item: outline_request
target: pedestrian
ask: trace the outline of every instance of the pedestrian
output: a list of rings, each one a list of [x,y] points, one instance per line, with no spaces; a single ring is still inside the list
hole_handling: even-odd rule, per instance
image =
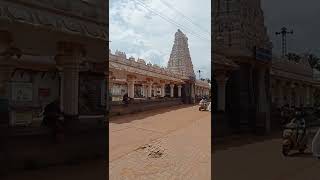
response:
[[[62,131],[62,129],[61,124],[62,124],[59,120],[60,115],[61,113],[59,104],[59,100],[58,99],[50,103],[45,107],[44,112],[44,116],[43,123],[41,124],[45,125],[50,128],[52,132],[53,139],[56,143],[57,139],[57,132],[61,133]]]
[[[123,96],[123,100],[122,100],[125,105],[128,105],[129,101],[128,93],[125,93]]]

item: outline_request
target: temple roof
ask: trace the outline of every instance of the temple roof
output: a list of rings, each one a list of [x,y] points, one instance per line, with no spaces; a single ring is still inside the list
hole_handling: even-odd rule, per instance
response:
[[[213,61],[214,65],[218,65],[227,66],[233,68],[238,68],[238,65],[236,63],[222,55],[221,55],[214,53]],[[214,67],[215,69],[215,66]]]

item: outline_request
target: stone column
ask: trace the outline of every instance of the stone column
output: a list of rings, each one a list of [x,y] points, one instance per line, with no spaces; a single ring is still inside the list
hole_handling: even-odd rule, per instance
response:
[[[135,84],[133,80],[128,80],[127,85],[128,83],[128,95],[130,98],[134,98],[134,84]]]
[[[224,75],[220,75],[215,78],[217,83],[218,99],[217,98],[218,102],[217,102],[218,104],[218,110],[221,111],[225,111],[225,107],[226,85],[228,79],[229,78]]]
[[[179,99],[181,96],[181,92],[182,86],[180,85],[178,85],[178,95]]]
[[[307,106],[308,106],[312,105],[310,103],[310,86],[307,86],[306,89],[306,102]]]
[[[174,96],[174,84],[170,84],[170,97],[173,98]]]
[[[279,107],[282,107],[284,104],[283,89],[283,85],[282,81],[279,81],[278,86],[278,103]]]
[[[295,84],[294,83],[290,83],[290,89],[288,91],[288,96],[289,106],[291,107],[295,105],[293,101],[291,100],[293,100],[292,93],[295,89],[293,88],[295,88]]]
[[[310,90],[310,104],[313,108],[314,106],[314,87],[311,87]]]
[[[79,114],[78,110],[78,106],[79,96],[78,98],[79,90],[79,63],[84,51],[83,46],[79,44],[71,42],[58,42],[58,50],[59,54],[58,54],[56,59],[58,62],[57,64],[61,65],[63,72],[63,95],[64,99],[63,100],[63,104],[64,114],[66,119],[77,119]]]
[[[63,71],[61,71],[59,72],[60,80],[60,108],[61,112],[64,112],[64,75]]]
[[[142,96],[145,97],[146,97],[145,93],[146,95],[145,87],[146,89],[146,85],[144,84],[142,84]]]
[[[162,84],[161,85],[161,97],[165,97],[165,83],[164,83]]]
[[[0,97],[8,98],[10,94],[9,91],[8,82],[9,82],[11,78],[11,74],[12,74],[15,68],[14,67],[13,59],[10,58],[12,57],[6,56],[0,56]],[[0,51],[1,53],[6,51],[9,47],[11,42],[12,42],[12,38],[10,33],[6,31],[0,31]]]
[[[259,94],[258,99],[258,113],[265,116],[261,116],[261,118],[264,118],[265,122],[265,129],[266,133],[269,133],[270,131],[270,113],[268,105],[269,105],[267,98],[266,90],[266,86],[265,79],[266,71],[264,68],[260,68],[262,69],[259,69],[258,74]]]
[[[298,84],[295,89],[296,98],[295,96],[296,100],[295,99],[296,103],[295,101],[295,107],[300,107],[301,103],[301,86],[302,85]]]
[[[151,99],[152,95],[152,88],[153,84],[154,83],[150,82],[148,88],[148,92],[149,90],[148,95]]]

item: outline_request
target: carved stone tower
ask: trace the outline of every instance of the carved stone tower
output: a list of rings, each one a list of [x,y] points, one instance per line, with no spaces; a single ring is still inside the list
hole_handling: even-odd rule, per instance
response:
[[[244,0],[240,1],[220,0],[216,0],[214,3],[214,16],[213,20],[214,26],[214,47],[217,51],[221,52],[225,52],[229,55],[242,56],[252,55],[254,47],[266,49],[271,50],[272,46],[269,38],[267,34],[267,29],[264,24],[264,15],[261,6],[260,0]]]
[[[272,44],[268,36],[266,27],[264,23],[264,17],[260,0],[214,0],[214,16],[213,20],[214,28],[214,42],[213,46],[216,53],[220,53],[231,59],[239,65],[239,69],[231,73],[226,89],[228,93],[226,97],[233,97],[228,99],[226,103],[228,108],[227,111],[231,116],[230,121],[234,129],[243,131],[270,132],[270,103],[271,101],[269,83],[271,59],[267,58],[272,51]],[[264,58],[261,60],[260,54]]]
[[[180,30],[178,28],[178,30],[175,34],[175,38],[173,46],[168,63],[168,69],[173,71],[177,73],[179,73],[185,77],[191,78],[195,78],[195,75],[188,46],[188,39],[186,35]]]

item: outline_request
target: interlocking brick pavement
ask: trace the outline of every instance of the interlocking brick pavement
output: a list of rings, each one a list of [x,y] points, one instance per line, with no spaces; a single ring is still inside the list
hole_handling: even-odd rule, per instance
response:
[[[148,131],[152,134],[157,134],[152,139],[151,136],[141,136],[142,139],[146,139],[145,143],[139,143],[123,141],[132,144],[136,144],[135,148],[128,149],[125,155],[118,158],[110,157],[109,168],[109,178],[113,180],[122,180],[157,179],[180,180],[196,179],[203,180],[210,179],[211,169],[211,147],[210,112],[199,112],[197,107],[187,107],[181,109],[140,119],[139,122],[129,122],[131,128],[142,128]],[[110,154],[117,154],[112,152],[119,149],[112,149],[113,143],[120,142],[123,138],[130,137],[136,133],[126,131],[122,138],[117,135],[117,139],[112,140],[113,134],[111,125],[110,130]]]

